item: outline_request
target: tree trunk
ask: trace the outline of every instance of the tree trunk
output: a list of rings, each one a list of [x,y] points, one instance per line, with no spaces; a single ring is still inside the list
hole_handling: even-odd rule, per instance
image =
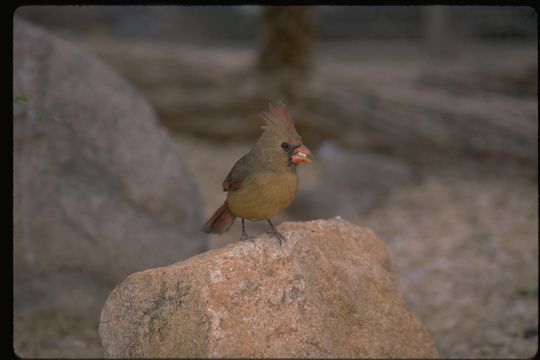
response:
[[[314,6],[269,6],[264,9],[262,17],[262,48],[258,60],[258,68],[264,73],[268,73],[276,71],[292,71],[293,73],[304,74],[308,72],[312,63],[311,58],[311,51],[315,28]]]

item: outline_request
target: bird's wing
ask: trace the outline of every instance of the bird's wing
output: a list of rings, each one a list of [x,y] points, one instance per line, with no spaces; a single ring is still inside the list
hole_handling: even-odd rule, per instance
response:
[[[225,192],[240,189],[244,180],[249,174],[247,163],[249,159],[249,153],[238,160],[234,165],[225,179],[222,184],[223,190]]]

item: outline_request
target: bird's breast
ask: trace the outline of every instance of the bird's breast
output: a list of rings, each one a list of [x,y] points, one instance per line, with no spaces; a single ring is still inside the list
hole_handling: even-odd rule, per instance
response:
[[[266,172],[262,172],[248,177],[243,181],[240,189],[228,192],[227,200],[230,210],[239,217],[254,220],[261,220],[268,219],[289,206],[294,199],[298,186],[298,177],[295,173],[289,172],[280,173]]]

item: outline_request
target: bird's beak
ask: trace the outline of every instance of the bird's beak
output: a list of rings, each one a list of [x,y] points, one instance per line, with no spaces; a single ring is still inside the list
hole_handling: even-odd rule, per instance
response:
[[[311,150],[304,145],[302,145],[294,149],[293,153],[291,157],[291,162],[295,164],[304,163],[310,163],[312,162],[311,157]]]

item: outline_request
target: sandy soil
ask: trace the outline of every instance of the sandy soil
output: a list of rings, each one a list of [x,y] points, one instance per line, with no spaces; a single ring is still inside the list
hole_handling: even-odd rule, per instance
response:
[[[382,206],[356,222],[360,225],[371,227],[388,245],[398,286],[406,299],[431,333],[442,356],[447,357],[484,357],[495,358],[532,357],[537,349],[538,310],[537,295],[525,294],[538,283],[538,200],[537,185],[528,181],[492,178],[476,179],[444,178],[430,177],[422,185],[397,189]]]

